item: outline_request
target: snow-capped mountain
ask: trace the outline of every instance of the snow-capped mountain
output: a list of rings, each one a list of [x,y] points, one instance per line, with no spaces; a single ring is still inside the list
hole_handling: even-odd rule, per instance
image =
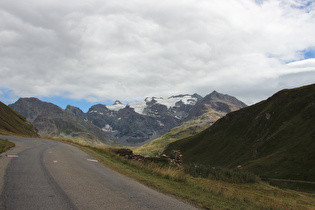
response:
[[[199,98],[200,99],[202,97],[196,94],[195,95],[191,95],[185,94],[187,95],[181,95],[169,97],[168,99],[164,99],[160,97],[147,97],[144,101],[140,102],[132,103],[130,105],[131,108],[135,108],[134,109],[137,113],[146,115],[148,114],[146,111],[149,105],[158,104],[166,106],[169,109],[176,107],[179,107],[181,103],[185,105],[192,105],[192,106],[196,104]]]
[[[159,97],[148,97],[143,101],[132,103],[125,105],[118,100],[112,105],[104,105],[100,104],[92,106],[84,116],[80,113],[78,117],[86,119],[98,127],[109,136],[116,139],[121,143],[125,145],[140,145],[152,140],[160,136],[181,123],[189,119],[200,116],[207,112],[217,112],[217,116],[223,116],[227,113],[246,106],[245,104],[230,96],[221,94],[214,91],[210,94],[204,97],[197,94],[189,95],[179,95],[170,97],[166,99]],[[73,114],[80,112],[71,112]]]
[[[148,107],[153,105],[154,104],[158,104],[166,106],[169,109],[180,106],[179,104],[183,103],[185,105],[194,105],[197,103],[198,99],[202,98],[202,97],[196,94],[195,95],[191,95],[185,94],[187,95],[181,95],[169,97],[168,99],[164,99],[161,97],[148,97],[143,101],[131,103],[128,106],[134,109],[136,113],[144,115],[151,115],[147,113]],[[113,105],[106,105],[107,109],[111,110],[112,111],[118,111],[126,107],[126,105],[124,105],[118,100],[117,99]]]

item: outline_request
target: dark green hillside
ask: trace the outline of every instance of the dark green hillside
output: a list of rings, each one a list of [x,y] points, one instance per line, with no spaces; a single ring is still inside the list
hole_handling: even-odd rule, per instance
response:
[[[9,135],[18,135],[36,137],[38,136],[37,131],[37,129],[22,116],[12,109],[1,102],[0,103],[0,134]]]
[[[173,149],[180,149],[183,155],[183,161],[187,163],[191,162],[223,167],[234,168],[238,166],[245,170],[249,170],[261,176],[268,177],[315,181],[315,84],[311,85],[289,90],[282,90],[266,100],[256,104],[231,113],[222,118],[209,128],[197,135],[170,144],[165,152],[170,154]]]

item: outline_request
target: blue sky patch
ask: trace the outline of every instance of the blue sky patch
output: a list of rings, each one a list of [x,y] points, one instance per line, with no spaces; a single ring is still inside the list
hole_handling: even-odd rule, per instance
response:
[[[308,50],[303,50],[302,52],[304,55],[304,59],[306,59],[315,58],[315,46],[314,48],[306,49]]]
[[[7,105],[15,102],[18,98],[19,97],[16,97],[13,91],[9,89],[5,88],[0,88],[0,101],[5,104]]]

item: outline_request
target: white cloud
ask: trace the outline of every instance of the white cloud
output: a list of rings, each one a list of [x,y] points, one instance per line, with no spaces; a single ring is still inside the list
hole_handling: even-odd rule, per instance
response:
[[[292,74],[314,74],[314,59],[305,60],[301,51],[315,47],[315,8],[312,2],[293,0],[258,1],[250,0],[211,0],[158,1],[154,0],[141,1],[137,0],[119,1],[110,0],[106,1],[48,1],[26,0],[21,2],[16,0],[3,0],[0,11],[1,17],[0,28],[0,76],[0,88],[12,89],[17,96],[54,96],[63,95],[75,99],[86,99],[90,101],[104,101],[118,99],[128,101],[142,100],[147,96],[168,96],[181,93],[191,93],[208,94],[214,89],[239,97],[247,103],[256,102],[283,88],[290,83],[281,81],[291,79],[293,84],[302,84],[294,81]],[[310,78],[303,77],[303,84],[315,82]]]

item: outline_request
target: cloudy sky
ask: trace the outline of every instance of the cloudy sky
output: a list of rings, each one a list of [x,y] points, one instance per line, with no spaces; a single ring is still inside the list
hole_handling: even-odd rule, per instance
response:
[[[167,97],[178,94],[190,94],[197,93],[203,96],[210,93],[214,90],[234,96],[248,104],[252,104],[265,99],[280,90],[315,83],[315,1],[302,0],[147,0],[1,0],[0,11],[0,101],[7,104],[15,102],[19,97],[37,97],[43,100],[53,102],[64,108],[68,104],[79,106],[85,111],[92,104],[99,103],[110,104],[117,99],[125,103],[141,101],[148,96]]]

